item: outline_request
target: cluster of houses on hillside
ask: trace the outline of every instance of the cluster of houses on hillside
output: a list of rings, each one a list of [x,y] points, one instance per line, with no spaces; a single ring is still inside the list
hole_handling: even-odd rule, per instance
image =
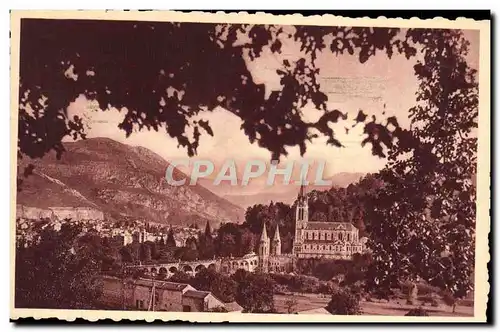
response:
[[[80,225],[83,233],[90,232],[94,232],[100,236],[112,239],[115,244],[125,246],[133,242],[142,243],[148,241],[156,242],[161,239],[166,240],[167,234],[166,227],[161,228],[149,227],[149,224],[138,221],[126,224],[116,223],[111,222],[95,211],[88,211],[88,208],[70,208],[56,207],[48,209],[41,209],[26,207],[18,204],[16,219],[16,235],[17,243],[25,246],[29,246],[37,241],[40,233],[44,229],[48,227],[58,232],[64,223],[69,222],[74,225]],[[177,227],[173,226],[172,230],[177,247],[185,246],[187,238],[199,236],[200,230],[186,227]]]

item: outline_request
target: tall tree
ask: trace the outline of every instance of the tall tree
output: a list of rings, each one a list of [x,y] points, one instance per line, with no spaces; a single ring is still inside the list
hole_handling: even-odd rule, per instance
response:
[[[212,232],[209,221],[207,221],[206,224],[205,230],[204,234],[206,238],[212,238]]]
[[[40,241],[34,246],[16,249],[16,257],[15,272],[16,276],[15,305],[19,308],[84,309],[91,309],[102,293],[102,285],[99,278],[100,270],[100,261],[94,250],[89,246],[77,242],[81,229],[77,226],[65,224],[59,232],[47,227],[40,235]]]
[[[327,304],[326,308],[329,313],[336,315],[356,315],[361,314],[361,309],[359,304],[360,300],[359,295],[347,289],[336,289],[332,295],[331,301]]]
[[[159,250],[163,249],[165,246],[165,241],[163,237],[159,237],[161,238],[157,239],[157,245]]]
[[[174,236],[173,230],[174,229],[170,228],[167,234],[167,238],[165,242],[165,246],[168,248],[176,248],[176,242]]]
[[[134,260],[133,256],[131,252],[130,247],[124,247],[120,249],[120,254],[123,262],[130,263],[132,263]]]
[[[198,242],[195,237],[191,236],[186,239],[185,247],[189,249],[189,250],[198,251]]]
[[[250,253],[255,250],[256,241],[256,237],[247,227],[242,230],[239,248],[239,256],[243,256]]]
[[[197,273],[192,282],[192,284],[196,289],[209,291],[213,293],[216,297],[225,302],[233,302],[235,299],[237,287],[237,283],[230,277],[209,269],[204,269]]]
[[[159,254],[159,247],[156,242],[150,241],[146,241],[144,244],[148,246],[150,250],[151,255],[150,259],[154,260],[158,258]]]
[[[262,274],[258,274],[239,272],[238,270],[234,278],[238,283],[236,300],[245,310],[245,312],[256,313],[274,311],[274,281],[270,276]]]
[[[199,250],[199,254],[200,258],[205,259],[209,259],[214,257],[215,255],[215,247],[214,240],[212,236],[212,233],[209,222],[207,221],[204,233],[199,236],[198,246]]]
[[[147,262],[151,261],[152,257],[151,248],[148,244],[144,243],[141,243],[139,249],[139,260],[142,262]]]

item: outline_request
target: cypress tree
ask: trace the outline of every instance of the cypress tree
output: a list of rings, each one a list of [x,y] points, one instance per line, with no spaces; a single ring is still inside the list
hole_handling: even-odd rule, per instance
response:
[[[165,242],[166,247],[171,248],[175,248],[176,246],[176,244],[172,228],[170,228],[168,233],[167,235],[166,244]]]

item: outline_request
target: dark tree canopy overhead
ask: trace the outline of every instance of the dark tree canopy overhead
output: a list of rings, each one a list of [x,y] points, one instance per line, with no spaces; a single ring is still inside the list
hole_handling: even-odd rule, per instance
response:
[[[306,151],[305,142],[314,136],[307,129],[314,128],[328,137],[328,144],[342,146],[327,123],[347,118],[347,113],[327,108],[327,95],[322,92],[317,79],[320,69],[314,65],[319,52],[348,53],[358,57],[362,64],[377,52],[385,52],[390,58],[394,51],[403,52],[409,57],[415,54],[416,49],[410,45],[409,35],[398,34],[399,29],[301,26],[293,27],[254,25],[223,25],[192,23],[75,20],[51,20],[23,19],[21,26],[19,152],[32,157],[40,157],[52,149],[59,154],[64,150],[60,140],[68,134],[76,138],[85,136],[82,119],[76,117],[67,119],[66,107],[82,93],[87,99],[97,101],[102,111],[113,107],[126,110],[126,116],[120,127],[129,135],[135,129],[164,130],[193,156],[196,152],[202,133],[214,135],[207,121],[196,121],[191,118],[204,110],[210,111],[219,105],[243,119],[242,128],[250,140],[271,151],[274,159],[286,154],[285,146],[299,146],[302,154]],[[293,61],[284,60],[278,72],[281,78],[282,90],[273,92],[266,100],[264,85],[255,84],[245,62],[244,55],[252,59],[260,57],[265,46],[275,53],[281,53],[282,41],[292,39],[301,44],[302,53]],[[325,113],[316,123],[304,122],[300,111],[308,102]],[[386,127],[373,124],[366,129],[380,130]],[[373,136],[367,140],[380,145],[380,138]],[[382,149],[376,148],[373,152],[381,155]],[[193,135],[186,134],[189,126]]]

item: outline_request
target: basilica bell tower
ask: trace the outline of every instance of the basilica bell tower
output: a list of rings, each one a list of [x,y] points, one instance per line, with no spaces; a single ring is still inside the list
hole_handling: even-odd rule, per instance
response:
[[[263,228],[260,239],[258,251],[259,261],[259,267],[260,271],[266,273],[268,270],[269,261],[270,249],[270,240],[267,234],[267,232],[265,222],[263,222]]]
[[[299,191],[296,204],[295,230],[295,233],[293,249],[293,253],[296,257],[300,252],[302,247],[304,235],[303,237],[303,231],[307,226],[309,213],[308,210],[308,201],[306,193],[305,185],[302,184]]]

